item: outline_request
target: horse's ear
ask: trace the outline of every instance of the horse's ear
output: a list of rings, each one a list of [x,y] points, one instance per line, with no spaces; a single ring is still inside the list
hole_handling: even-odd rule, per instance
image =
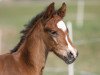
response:
[[[54,2],[49,5],[44,13],[43,18],[45,20],[52,17],[54,14],[55,10],[54,5],[55,3]]]
[[[66,12],[66,4],[64,2],[59,10],[58,8],[57,14],[62,18],[65,16]]]

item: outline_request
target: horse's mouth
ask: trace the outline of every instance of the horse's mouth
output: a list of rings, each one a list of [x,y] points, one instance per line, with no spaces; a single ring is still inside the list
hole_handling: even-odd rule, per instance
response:
[[[66,64],[70,64],[74,62],[76,59],[76,58],[71,59],[65,58],[64,60]]]
[[[78,52],[76,57],[72,56],[72,54],[67,55],[69,56],[64,56],[63,59],[64,60],[66,64],[70,64],[74,62],[78,56]]]

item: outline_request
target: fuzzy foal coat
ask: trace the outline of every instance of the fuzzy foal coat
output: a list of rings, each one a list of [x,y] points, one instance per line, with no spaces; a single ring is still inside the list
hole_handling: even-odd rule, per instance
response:
[[[17,46],[13,49],[11,53],[6,54],[2,55],[0,55],[0,75],[42,75],[42,71],[45,65],[46,60],[49,50],[52,50],[52,46],[55,46],[47,43],[49,42],[50,44],[51,38],[46,35],[48,34],[44,34],[43,25],[45,25],[45,20],[47,20],[47,21],[51,18],[54,13],[55,9],[54,11],[54,3],[50,4],[47,8],[46,11],[43,12],[37,16],[29,23],[25,30],[22,31],[23,34],[24,32],[24,34],[21,39]],[[65,13],[66,4],[64,2],[62,6],[58,11],[60,12],[56,12],[59,16],[64,17]]]

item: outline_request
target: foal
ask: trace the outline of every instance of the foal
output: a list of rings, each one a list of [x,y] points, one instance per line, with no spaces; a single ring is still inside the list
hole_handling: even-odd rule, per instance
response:
[[[72,44],[68,35],[68,30],[65,25],[65,24],[62,20],[65,15],[66,11],[66,5],[64,2],[62,5],[58,10],[55,10],[54,5],[54,3],[51,3],[47,8],[45,11],[38,15],[27,25],[26,29],[22,31],[23,35],[21,38],[21,39],[17,46],[13,49],[11,53],[5,54],[0,56],[0,75],[42,75],[42,72],[44,68],[47,57],[49,52],[54,52],[57,56],[63,60],[68,64],[69,64],[73,63],[77,56],[77,51]]]

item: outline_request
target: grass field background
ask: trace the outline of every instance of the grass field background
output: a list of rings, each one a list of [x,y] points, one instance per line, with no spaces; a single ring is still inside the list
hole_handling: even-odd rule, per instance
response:
[[[73,26],[73,33],[74,43],[79,52],[79,56],[76,62],[75,63],[75,75],[100,75],[100,24],[100,1],[98,0],[85,0],[85,7],[84,20],[84,24],[82,28],[77,27],[76,21],[77,11],[77,1],[75,0],[69,0],[65,3],[67,3],[68,9],[66,16],[64,19],[65,22],[70,21],[72,22]],[[19,33],[23,28],[24,30],[24,25],[28,23],[32,18],[33,17],[37,15],[37,13],[39,13],[44,10],[45,7],[53,1],[46,0],[44,1],[45,0],[39,1],[39,0],[37,1],[26,2],[20,1],[16,1],[8,3],[2,2],[0,4],[0,29],[2,32],[2,53],[6,53],[10,51],[10,50],[14,48],[19,41],[21,34]],[[65,63],[52,53],[50,53],[48,58],[47,61],[44,73],[44,75],[67,75],[67,66]],[[56,5],[56,8],[59,8],[62,2],[66,0],[55,0]]]

